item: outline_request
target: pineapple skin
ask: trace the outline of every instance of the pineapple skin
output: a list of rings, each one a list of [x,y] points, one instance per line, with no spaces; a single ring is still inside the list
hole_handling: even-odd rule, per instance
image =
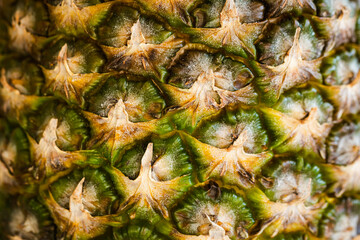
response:
[[[359,22],[360,2],[354,0],[97,0],[0,0],[0,239],[21,240],[81,239],[166,240],[308,239],[355,240],[360,238],[360,37]]]

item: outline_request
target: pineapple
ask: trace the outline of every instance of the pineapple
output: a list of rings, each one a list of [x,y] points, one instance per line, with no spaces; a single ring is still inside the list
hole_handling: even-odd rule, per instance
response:
[[[0,0],[0,238],[14,240],[88,239],[117,240],[163,240],[312,239],[351,240],[360,239],[360,11],[360,2],[355,0],[48,0]]]

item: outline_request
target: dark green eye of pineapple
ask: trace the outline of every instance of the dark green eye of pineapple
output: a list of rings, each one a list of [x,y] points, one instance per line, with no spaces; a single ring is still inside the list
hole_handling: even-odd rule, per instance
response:
[[[0,239],[21,240],[248,240],[360,240],[360,2],[356,0],[0,0]]]

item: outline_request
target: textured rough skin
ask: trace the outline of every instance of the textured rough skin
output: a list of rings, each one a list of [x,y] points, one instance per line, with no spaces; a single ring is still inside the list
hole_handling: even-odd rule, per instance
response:
[[[354,240],[360,237],[360,1],[353,0],[0,0],[0,238],[14,240],[88,239],[163,240],[311,239]]]

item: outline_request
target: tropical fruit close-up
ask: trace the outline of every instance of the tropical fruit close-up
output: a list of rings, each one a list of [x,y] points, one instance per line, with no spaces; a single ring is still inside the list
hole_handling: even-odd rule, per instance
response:
[[[360,240],[360,1],[356,0],[0,0],[0,240],[251,240]]]

